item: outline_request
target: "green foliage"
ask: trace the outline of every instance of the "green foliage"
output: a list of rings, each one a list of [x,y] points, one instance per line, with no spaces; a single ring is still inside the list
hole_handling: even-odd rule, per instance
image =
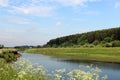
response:
[[[104,41],[106,42],[110,42],[114,39],[111,37],[107,37],[103,39],[105,40]]]
[[[61,43],[61,47],[70,47],[74,45],[71,43],[66,42],[62,44]]]
[[[107,43],[106,42],[105,47],[112,47],[112,43]]]
[[[4,59],[8,62],[14,61],[18,59],[17,58],[21,56],[16,50],[11,50],[7,49],[5,50],[1,50],[1,54],[2,53],[0,57]]]
[[[105,44],[108,45],[105,43],[109,43],[116,40],[120,40],[120,27],[116,28],[114,28],[102,30],[95,31],[79,34],[71,35],[58,38],[50,40],[45,46],[46,47],[50,46],[48,47],[54,47],[54,45],[57,47],[67,47],[65,46],[70,47],[71,47],[71,45],[72,43],[72,47],[74,45],[83,45],[87,43],[90,44],[92,43],[96,46],[100,44],[105,45]],[[99,44],[98,42],[99,40]]]
[[[84,44],[83,47],[87,48],[88,46],[89,48],[89,44]]]
[[[96,47],[92,44],[90,44],[89,47],[91,48]]]
[[[81,47],[88,48],[93,48],[95,46],[93,44],[89,44],[87,43],[85,44]]]
[[[117,41],[113,41],[112,44],[113,47],[120,47],[120,41],[116,40]]]
[[[96,39],[93,43],[95,46],[99,44],[100,42],[97,40]]]
[[[101,44],[105,44],[106,42],[105,41],[101,41]]]
[[[101,47],[97,48],[90,48],[88,44],[87,47],[88,48],[82,48],[84,47],[78,48],[79,47],[75,48],[41,48],[27,49],[26,52],[29,53],[35,53],[48,55],[53,56],[58,58],[60,57],[64,58],[68,58],[72,59],[70,58],[77,60],[86,60],[90,61],[93,60],[97,61],[110,62],[119,62],[120,64],[120,49],[118,48],[104,48],[106,47],[102,48],[104,47],[100,48]]]
[[[87,39],[86,35],[82,35],[79,39],[78,37],[78,43],[86,40]]]
[[[0,44],[0,49],[4,48],[4,45]]]
[[[84,44],[88,43],[88,40],[83,40],[85,41],[81,41],[80,44],[80,45],[84,45]]]
[[[38,76],[35,74],[39,74],[41,71],[40,70],[43,68],[39,68],[40,69],[39,71],[37,67],[37,69],[34,69],[33,71],[37,70],[35,71],[37,72],[31,73],[30,74],[31,65],[28,64],[30,63],[27,63],[24,59],[24,62],[20,60],[21,61],[16,62],[15,64],[11,63],[7,63],[3,60],[0,60],[0,80],[46,80],[44,76],[42,74]]]

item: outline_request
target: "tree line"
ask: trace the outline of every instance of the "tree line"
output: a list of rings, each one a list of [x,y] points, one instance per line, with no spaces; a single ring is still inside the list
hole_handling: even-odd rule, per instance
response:
[[[4,45],[2,44],[0,44],[0,49],[4,48]]]
[[[96,46],[100,45],[98,46],[111,47],[120,47],[120,27],[118,27],[116,28],[106,29],[94,31],[84,33],[80,34],[76,34],[67,36],[61,37],[54,39],[53,39],[46,43],[48,44],[44,45],[44,47],[69,47],[78,46],[76,47],[81,46]]]

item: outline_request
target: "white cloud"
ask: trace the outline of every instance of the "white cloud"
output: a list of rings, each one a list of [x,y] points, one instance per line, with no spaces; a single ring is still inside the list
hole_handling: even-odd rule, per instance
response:
[[[56,25],[57,26],[61,26],[63,24],[61,22],[57,22]]]
[[[18,14],[22,14],[36,16],[44,17],[48,16],[46,17],[51,16],[52,16],[54,11],[52,10],[56,9],[51,5],[50,6],[48,5],[44,5],[47,4],[42,2],[44,1],[40,0],[33,0],[21,1],[21,2],[18,0],[0,0],[0,6],[5,7],[6,7],[6,10],[11,13]]]
[[[6,19],[8,22],[16,24],[29,24],[32,23],[28,20],[23,18],[12,16],[7,16]]]
[[[0,40],[11,40],[13,37],[8,34],[5,34],[1,33]]]
[[[73,6],[71,7],[78,6],[82,6],[82,7],[86,6],[87,1],[88,2],[92,2],[99,1],[101,0],[49,0],[55,2],[56,2],[65,6]]]
[[[79,6],[77,5],[81,6],[84,6],[84,3],[88,0],[54,0],[57,2],[65,6]]]
[[[88,12],[84,12],[84,14],[89,14],[87,15],[92,14],[99,14],[99,12],[95,11],[86,11]]]
[[[115,8],[120,8],[120,2],[116,2],[115,4]]]
[[[0,6],[3,6],[7,8],[8,12],[10,12],[16,14],[20,14],[29,15],[43,17],[49,17],[53,15],[54,14],[54,10],[57,9],[56,5],[64,6],[65,7],[69,7],[67,6],[72,7],[77,7],[75,6],[83,7],[88,5],[85,3],[99,1],[101,0],[25,0],[27,1],[21,0],[23,1],[15,0],[0,0]]]
[[[26,30],[20,29],[7,29],[3,32],[10,33],[22,33],[26,32]]]
[[[22,13],[23,14],[37,16],[44,17],[48,16],[46,17],[51,16],[52,16],[52,11],[55,9],[53,7],[45,6],[37,6],[33,5],[35,6],[29,6],[17,7],[13,7],[13,10],[10,10],[11,12],[16,13]]]
[[[26,20],[24,20],[12,19],[11,22],[17,24],[29,24],[30,22]]]
[[[8,0],[0,0],[0,6],[5,7],[7,7],[9,5]]]

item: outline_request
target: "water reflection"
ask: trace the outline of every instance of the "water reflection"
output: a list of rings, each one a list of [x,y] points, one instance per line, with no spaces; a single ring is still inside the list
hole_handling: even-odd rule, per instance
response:
[[[112,70],[110,69],[114,70],[118,70],[117,71],[119,70],[120,72],[120,64],[116,63],[109,63],[101,62],[97,62],[89,61],[81,60],[67,59],[57,59],[57,61],[61,61],[74,64],[79,64],[88,65],[95,64],[92,66],[98,66],[100,68],[105,69],[109,69]]]
[[[30,54],[22,53],[22,57],[27,59],[31,61],[33,65],[34,64],[38,63],[38,64],[43,66],[44,68],[48,70],[48,72],[51,72],[57,69],[62,69],[66,68],[66,69],[68,72],[74,69],[82,69],[78,66],[83,66],[84,64],[84,66],[93,64],[94,67],[96,67],[96,66],[100,68],[102,71],[102,73],[100,73],[100,76],[106,75],[107,73],[108,79],[109,80],[120,80],[120,64],[110,63],[97,62],[87,61],[82,61],[69,59],[61,58],[54,58],[52,57],[39,54]]]

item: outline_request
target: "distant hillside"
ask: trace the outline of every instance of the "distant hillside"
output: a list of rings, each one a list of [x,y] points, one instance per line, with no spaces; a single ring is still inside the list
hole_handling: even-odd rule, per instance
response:
[[[46,47],[65,47],[76,46],[80,45],[78,46],[82,46],[86,44],[91,44],[95,46],[101,44],[101,45],[103,44],[107,44],[104,46],[108,46],[107,45],[111,47],[115,46],[117,44],[119,44],[120,42],[120,27],[116,28],[114,28],[101,30],[93,31],[85,33],[80,34],[76,34],[62,37],[50,40],[45,46]],[[118,45],[115,47],[119,47],[119,45]]]

